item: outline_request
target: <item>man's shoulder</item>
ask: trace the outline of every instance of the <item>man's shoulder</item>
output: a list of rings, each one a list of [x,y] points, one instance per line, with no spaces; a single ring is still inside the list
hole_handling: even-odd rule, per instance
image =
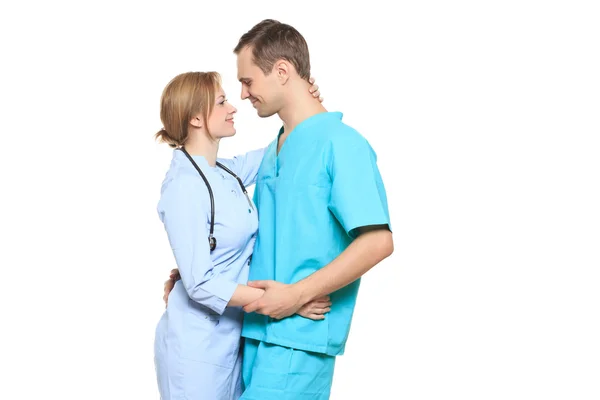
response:
[[[276,154],[277,148],[277,144],[278,140],[274,138],[264,149],[263,156],[262,156],[259,168],[262,168],[264,164],[265,165],[269,164]]]
[[[270,152],[276,151],[278,140],[278,138],[275,138],[268,144],[265,150],[265,155],[269,153]]]
[[[343,148],[351,148],[361,146],[370,147],[367,139],[355,128],[342,121],[339,121],[331,125],[327,131],[327,140],[331,146]]]

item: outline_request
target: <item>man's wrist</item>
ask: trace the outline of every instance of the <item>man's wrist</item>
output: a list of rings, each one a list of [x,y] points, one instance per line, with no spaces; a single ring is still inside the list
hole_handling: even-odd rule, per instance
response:
[[[305,279],[293,284],[292,285],[297,294],[300,304],[303,305],[313,300],[314,299],[314,295],[311,291],[310,285]]]

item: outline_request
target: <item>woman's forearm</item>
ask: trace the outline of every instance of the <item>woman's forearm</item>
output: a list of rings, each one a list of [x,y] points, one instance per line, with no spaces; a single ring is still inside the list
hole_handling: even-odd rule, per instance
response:
[[[263,289],[255,288],[244,285],[238,284],[236,289],[227,305],[229,307],[242,307],[258,299],[263,295],[264,291]]]

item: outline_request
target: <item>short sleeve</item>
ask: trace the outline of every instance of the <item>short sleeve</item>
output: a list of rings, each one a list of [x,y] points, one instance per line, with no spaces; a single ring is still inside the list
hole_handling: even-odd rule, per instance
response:
[[[162,195],[158,211],[165,228],[178,267],[182,282],[190,298],[220,314],[223,313],[237,287],[237,283],[214,273],[208,240],[209,233],[207,227],[210,205],[208,201],[208,191],[201,192],[197,183],[193,178],[185,179],[180,178],[172,181]]]
[[[232,170],[242,181],[245,186],[249,186],[255,183],[259,168],[267,148],[261,148],[235,157],[231,159],[219,159],[217,160]]]
[[[331,141],[329,152],[328,169],[331,181],[331,193],[328,207],[349,235],[355,237],[355,228],[372,225],[387,225],[391,231],[386,191],[376,161],[376,155],[369,143],[361,135],[355,134],[344,140]]]

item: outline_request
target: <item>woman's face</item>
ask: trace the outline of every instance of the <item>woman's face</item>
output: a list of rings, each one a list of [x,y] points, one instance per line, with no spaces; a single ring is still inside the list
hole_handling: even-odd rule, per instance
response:
[[[211,114],[208,119],[208,129],[211,136],[215,139],[234,136],[236,132],[234,125],[234,115],[238,110],[227,101],[224,91],[220,88],[216,93],[215,103]]]

